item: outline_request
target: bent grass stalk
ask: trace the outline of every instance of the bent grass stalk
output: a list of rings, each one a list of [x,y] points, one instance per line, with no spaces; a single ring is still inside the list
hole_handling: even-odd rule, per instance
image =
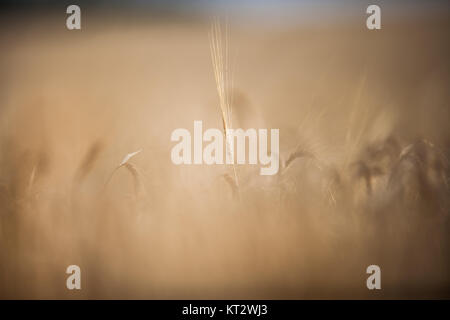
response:
[[[137,169],[133,164],[129,162],[130,159],[142,151],[142,149],[141,148],[140,150],[127,154],[121,162],[111,173],[104,186],[104,190],[105,190],[110,182],[116,171],[122,167],[125,167],[131,174],[134,180],[135,192],[136,197],[138,197],[141,193],[143,190],[143,186],[141,182],[139,177],[139,173]]]

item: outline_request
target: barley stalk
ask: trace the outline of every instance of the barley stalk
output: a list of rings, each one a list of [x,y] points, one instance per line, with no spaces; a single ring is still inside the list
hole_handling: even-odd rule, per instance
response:
[[[233,152],[227,139],[227,130],[232,128],[232,102],[233,98],[232,89],[232,76],[229,63],[228,25],[225,26],[225,35],[223,35],[221,25],[217,18],[215,19],[212,25],[210,36],[211,57],[219,100],[219,107],[222,120],[224,135],[226,143],[226,149],[227,155],[232,155]],[[239,188],[239,182],[234,162],[233,164],[234,182],[237,188]]]

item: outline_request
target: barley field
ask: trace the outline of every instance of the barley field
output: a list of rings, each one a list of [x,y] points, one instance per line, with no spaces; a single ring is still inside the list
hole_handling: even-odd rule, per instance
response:
[[[450,121],[450,58],[448,10],[442,14],[394,17],[384,13],[382,30],[370,31],[365,26],[365,16],[297,24],[281,25],[252,21],[219,20],[226,27],[232,80],[225,80],[232,95],[231,112],[223,117],[211,53],[211,19],[198,17],[153,19],[94,11],[85,13],[82,30],[67,31],[64,16],[46,12],[29,17],[18,14],[3,16],[0,23],[0,284],[0,298],[79,299],[137,298],[142,299],[179,299],[450,298],[450,200],[449,193]],[[192,131],[194,120],[202,120],[204,127],[223,129],[227,116],[236,128],[278,128],[280,132],[280,171],[274,176],[261,176],[255,165],[174,165],[171,161],[171,132],[178,127]],[[66,290],[66,267],[73,264],[81,266],[82,290]],[[368,290],[366,267],[373,264],[381,266],[382,290]]]

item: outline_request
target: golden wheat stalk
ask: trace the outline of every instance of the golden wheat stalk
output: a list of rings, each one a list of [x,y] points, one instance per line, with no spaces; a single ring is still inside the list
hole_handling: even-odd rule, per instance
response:
[[[225,25],[225,35],[223,35],[221,25],[217,18],[213,20],[210,35],[210,41],[211,55],[213,68],[219,100],[219,107],[222,120],[223,129],[226,143],[226,150],[227,154],[232,154],[233,150],[232,151],[227,139],[227,130],[232,128],[232,107],[233,93],[232,89],[233,85],[233,79],[229,62],[228,25]],[[239,187],[238,177],[234,163],[233,164],[234,181],[237,188]]]
[[[345,166],[347,167],[351,164],[351,159],[354,155],[357,149],[361,145],[361,141],[366,128],[369,118],[368,111],[369,113],[369,108],[363,104],[361,105],[360,101],[366,86],[367,76],[367,72],[365,68],[360,79],[356,92],[353,103],[353,108],[350,114],[345,141],[346,153]],[[357,120],[358,110],[362,118],[362,120],[358,122]]]

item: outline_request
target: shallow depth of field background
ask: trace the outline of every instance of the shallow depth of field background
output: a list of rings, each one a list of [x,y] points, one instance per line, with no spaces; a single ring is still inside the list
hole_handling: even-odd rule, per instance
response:
[[[280,162],[290,164],[274,177],[259,176],[259,166],[238,166],[239,197],[230,182],[232,167],[216,165],[175,166],[170,159],[170,133],[178,127],[193,131],[193,120],[203,120],[204,128],[223,128],[211,60],[208,34],[214,12],[163,13],[147,8],[140,11],[82,7],[82,31],[68,31],[65,27],[65,7],[24,10],[5,9],[0,16],[0,298],[275,298],[450,298],[449,183],[450,132],[449,127],[450,79],[449,8],[431,5],[382,8],[382,31],[369,31],[365,26],[365,4],[357,4],[331,12],[326,5],[314,8],[314,14],[299,10],[299,19],[284,18],[280,12],[270,19],[270,10],[256,15],[228,15],[230,50],[234,73],[234,128],[280,128]],[[82,291],[67,291],[65,270],[70,263],[81,266]],[[373,263],[381,267],[382,291],[368,291],[366,268]],[[138,173],[121,166],[106,183],[126,154],[142,149],[130,162]]]

